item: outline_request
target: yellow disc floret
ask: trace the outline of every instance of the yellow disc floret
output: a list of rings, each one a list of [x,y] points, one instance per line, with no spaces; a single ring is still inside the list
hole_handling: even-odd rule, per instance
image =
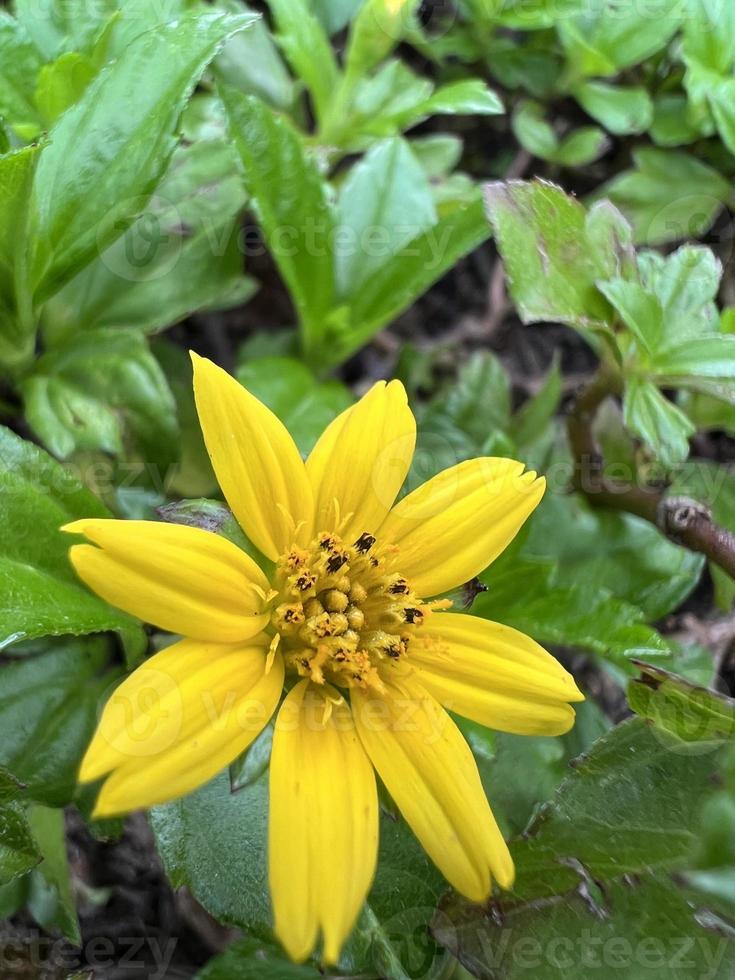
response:
[[[382,690],[381,669],[404,660],[412,637],[436,603],[425,603],[414,594],[408,581],[394,569],[396,549],[380,548],[373,535],[365,531],[349,546],[335,533],[321,532],[306,549],[295,545],[278,559],[273,585],[278,594],[271,617],[271,625],[288,670],[319,684],[328,683],[344,688],[369,687]]]

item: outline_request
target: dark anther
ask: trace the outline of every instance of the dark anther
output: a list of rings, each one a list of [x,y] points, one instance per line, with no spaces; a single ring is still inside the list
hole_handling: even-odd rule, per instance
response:
[[[355,549],[361,554],[366,554],[372,547],[375,544],[376,538],[367,532],[364,532],[357,540],[354,545]]]
[[[347,560],[347,556],[343,554],[335,554],[330,557],[327,562],[327,569],[330,574],[334,574],[340,570]]]
[[[319,542],[320,547],[324,550],[330,551],[334,549],[335,545],[335,540],[333,535],[329,534],[325,534],[320,537]]]
[[[304,592],[309,590],[314,584],[314,580],[312,576],[307,574],[299,576],[299,577],[296,581],[296,585],[299,590]]]
[[[379,560],[375,557],[370,557],[369,561],[372,566],[377,568],[379,564]]]
[[[419,609],[411,607],[404,608],[404,614],[406,622],[410,624],[420,623],[423,620],[424,616],[423,612]]]
[[[392,645],[387,649],[387,653],[390,658],[395,660],[400,658],[400,645]]]
[[[388,590],[390,594],[396,595],[403,594],[407,594],[409,590],[408,588],[408,584],[405,579],[399,579],[390,586]]]

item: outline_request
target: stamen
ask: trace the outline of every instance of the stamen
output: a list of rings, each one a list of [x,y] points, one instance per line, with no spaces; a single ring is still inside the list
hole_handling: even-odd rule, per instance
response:
[[[448,602],[424,603],[413,591],[409,581],[395,569],[401,553],[393,546],[379,548],[375,536],[365,530],[351,546],[345,547],[337,529],[318,533],[307,548],[295,543],[277,562],[274,583],[279,602],[271,618],[271,627],[276,634],[269,653],[270,664],[277,648],[281,650],[287,670],[320,685],[330,684],[343,689],[355,687],[383,691],[389,673],[411,669],[405,662],[411,638],[424,622],[432,607],[447,608]],[[335,500],[334,507],[338,518],[339,504]]]

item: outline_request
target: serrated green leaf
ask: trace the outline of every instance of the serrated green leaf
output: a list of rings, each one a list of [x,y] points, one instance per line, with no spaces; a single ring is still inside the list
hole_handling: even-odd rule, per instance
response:
[[[0,767],[0,885],[6,885],[28,872],[42,859],[27,820],[23,807],[19,802],[23,794],[23,788],[11,773]]]
[[[689,453],[689,439],[694,433],[694,427],[685,414],[662,394],[651,382],[630,377],[626,384],[623,402],[624,420],[626,427],[634,434],[641,438],[668,470],[685,461]]]
[[[160,854],[174,888],[186,885],[209,912],[221,921],[243,927],[258,941],[272,942],[270,906],[267,885],[267,777],[262,777],[234,794],[226,771],[196,792],[179,801],[152,809],[150,817]],[[448,956],[437,950],[426,932],[445,884],[405,825],[384,817],[381,824],[381,849],[376,877],[365,909],[339,963],[344,972],[404,977],[412,965],[424,965],[424,969],[444,963]]]
[[[42,653],[28,652],[25,656],[0,666],[0,765],[10,768],[28,788],[29,797],[48,806],[63,806],[70,802],[75,791],[77,771],[94,729],[105,695],[114,683],[115,673],[105,673],[109,652],[105,641],[73,639],[54,644],[45,644]]]
[[[605,959],[607,971],[612,963],[632,980],[642,980],[654,969],[657,977],[681,980],[714,968],[723,979],[735,965],[735,942],[707,929],[703,909],[698,911],[693,894],[670,876],[671,872],[685,869],[696,837],[701,800],[712,794],[720,759],[717,753],[675,752],[670,740],[654,733],[637,719],[617,727],[597,742],[588,756],[578,760],[575,769],[523,838],[511,846],[518,873],[512,895],[497,897],[485,911],[453,899],[444,903],[437,934],[473,973],[512,980],[543,975],[544,980],[586,980],[614,947],[616,960]],[[681,966],[674,953],[686,945],[688,960]],[[639,952],[646,942],[649,956],[643,963]],[[512,954],[523,943],[524,957]]]
[[[629,705],[634,712],[685,743],[715,743],[735,740],[735,701],[718,693],[692,683],[656,666],[639,663],[640,676],[629,684],[627,693]]]
[[[166,24],[140,36],[89,85],[80,101],[61,117],[50,133],[50,145],[41,156],[34,183],[34,206],[37,217],[34,275],[39,299],[48,298],[102,250],[123,233],[143,209],[165,169],[175,146],[174,128],[200,75],[225,41],[254,22],[253,15],[230,16],[212,12],[195,12],[172,24]]]
[[[667,342],[716,331],[719,317],[715,302],[720,286],[722,275],[722,265],[710,249],[699,246],[682,246],[665,258],[654,252],[644,252],[639,255],[638,268],[645,288],[656,295],[663,309],[665,325],[665,338]]]
[[[602,277],[601,270],[609,266],[610,257],[597,255],[588,245],[585,230],[586,215],[583,206],[554,185],[538,181],[511,181],[486,185],[486,205],[505,267],[510,289],[522,319],[527,323],[548,320],[584,327],[604,327],[610,319],[610,308],[594,284]]]

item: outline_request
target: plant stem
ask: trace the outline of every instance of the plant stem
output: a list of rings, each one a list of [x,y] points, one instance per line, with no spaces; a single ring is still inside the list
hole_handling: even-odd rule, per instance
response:
[[[605,507],[633,514],[653,524],[670,540],[691,550],[704,555],[735,579],[735,534],[715,524],[708,508],[695,500],[685,497],[668,497],[664,489],[642,486],[609,477],[606,473],[605,461],[593,431],[594,420],[601,403],[618,389],[614,379],[603,370],[577,396],[567,420],[567,430],[574,461],[574,487],[596,506]]]

